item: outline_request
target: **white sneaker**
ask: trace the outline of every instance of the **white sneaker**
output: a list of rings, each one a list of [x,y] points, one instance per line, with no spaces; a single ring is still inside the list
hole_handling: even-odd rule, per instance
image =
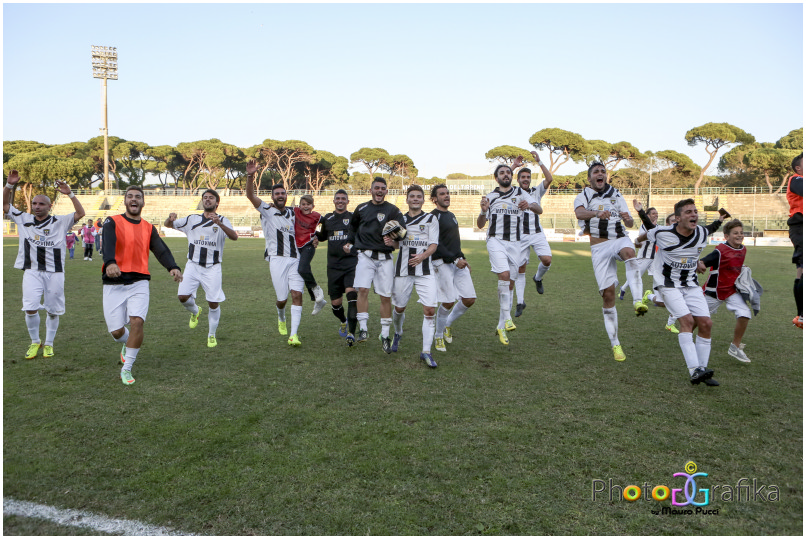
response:
[[[312,316],[317,314],[327,305],[327,301],[325,299],[321,299],[316,301],[312,312]]]
[[[737,347],[731,342],[728,352],[729,355],[733,357],[742,362],[746,362],[747,363],[752,362],[747,356],[743,350]]]

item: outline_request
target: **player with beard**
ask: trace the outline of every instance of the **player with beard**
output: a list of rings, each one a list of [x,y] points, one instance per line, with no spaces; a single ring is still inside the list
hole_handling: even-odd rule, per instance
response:
[[[487,248],[491,265],[491,271],[498,275],[499,320],[496,331],[500,342],[505,345],[509,344],[507,332],[516,328],[510,317],[512,301],[512,291],[519,267],[522,261],[521,242],[522,229],[525,212],[531,212],[537,215],[542,214],[542,209],[532,196],[521,188],[512,186],[512,170],[509,165],[501,164],[496,167],[493,174],[499,186],[492,192],[481,198],[481,212],[477,219],[477,227],[482,230],[489,220],[490,225],[487,232]]]
[[[590,165],[587,174],[590,185],[577,196],[574,202],[575,215],[584,225],[584,233],[590,235],[591,257],[599,292],[603,299],[603,313],[606,331],[610,340],[615,360],[623,362],[626,358],[618,338],[618,318],[615,306],[615,287],[618,281],[616,262],[622,260],[625,264],[627,277],[634,303],[635,313],[641,317],[648,309],[643,300],[643,294],[640,267],[632,243],[627,235],[625,227],[633,227],[634,221],[624,199],[619,191],[607,183],[607,172],[603,163],[595,162]]]
[[[384,226],[391,221],[401,222],[404,217],[397,207],[385,200],[387,189],[386,179],[375,176],[371,185],[371,200],[356,207],[351,220],[351,227],[355,243],[348,243],[343,246],[344,253],[357,252],[358,261],[356,267],[354,284],[358,291],[357,306],[357,318],[359,326],[358,342],[365,342],[368,338],[368,322],[369,289],[372,285],[380,298],[381,333],[379,337],[384,351],[390,354],[392,345],[389,333],[392,322],[392,309],[391,298],[394,273],[394,266],[392,254],[394,247],[386,242],[383,233]]]
[[[515,284],[515,293],[520,302],[516,302],[516,310],[515,317],[520,317],[526,307],[525,300],[525,277],[526,267],[529,262],[531,251],[534,251],[540,262],[539,266],[533,278],[538,294],[544,294],[543,277],[550,268],[552,259],[552,253],[545,234],[542,229],[537,215],[532,216],[528,212],[524,213],[522,244],[523,262],[519,269]],[[531,153],[540,167],[545,179],[535,187],[531,187],[531,170],[527,168],[521,168],[517,173],[517,180],[520,187],[530,194],[539,205],[543,196],[548,190],[553,180],[553,176],[548,169],[542,162],[537,152],[533,151]],[[512,167],[516,168],[523,158],[519,155]]]
[[[304,282],[298,271],[299,260],[295,239],[295,214],[292,209],[286,207],[287,195],[285,188],[280,184],[273,185],[271,190],[272,204],[266,204],[255,194],[254,177],[257,170],[257,162],[253,159],[247,163],[247,180],[246,197],[260,213],[266,248],[264,252],[264,259],[270,263],[270,273],[277,300],[276,305],[278,316],[278,332],[283,336],[288,334],[286,323],[285,307],[290,293],[292,299],[291,316],[291,335],[288,340],[289,346],[300,346],[301,342],[297,333],[301,321],[302,309],[302,294]]]
[[[171,212],[163,225],[175,229],[187,235],[189,245],[184,277],[178,288],[178,298],[183,307],[191,313],[189,327],[194,329],[198,324],[201,308],[195,302],[196,291],[200,285],[204,290],[209,309],[208,314],[208,330],[207,347],[217,347],[216,331],[219,324],[221,311],[218,305],[226,299],[222,289],[222,274],[221,265],[225,239],[236,241],[238,236],[227,218],[216,213],[220,200],[218,193],[213,189],[208,189],[202,195],[203,214],[189,215],[177,221],[177,214]]]
[[[71,214],[51,216],[52,203],[46,195],[36,195],[31,202],[32,214],[18,210],[11,204],[12,192],[20,180],[18,170],[11,170],[3,191],[3,212],[18,226],[19,246],[14,268],[24,270],[22,284],[22,309],[26,314],[25,319],[31,342],[24,359],[34,359],[41,347],[39,310],[43,305],[47,313],[46,324],[46,334],[43,351],[43,358],[54,357],[53,345],[61,315],[65,314],[64,265],[67,248],[67,233],[85,214],[83,207],[64,180],[55,181],[58,191],[70,198],[75,211]]]
[[[106,218],[103,227],[103,265],[102,269],[104,317],[109,331],[117,343],[124,343],[121,355],[122,367],[120,377],[125,385],[133,384],[132,368],[144,339],[144,324],[148,312],[150,295],[149,285],[150,275],[148,267],[149,251],[153,252],[160,264],[168,270],[176,282],[182,282],[182,274],[169,249],[160,237],[157,228],[140,217],[145,202],[143,189],[139,186],[131,186],[126,189],[124,197],[125,213]],[[124,327],[128,322],[130,329]]]
[[[431,188],[431,200],[436,206],[431,213],[436,216],[439,226],[439,239],[436,252],[431,257],[437,281],[437,294],[440,305],[436,315],[435,348],[439,351],[447,351],[445,344],[453,341],[452,326],[475,302],[476,294],[471,277],[471,269],[461,250],[460,236],[458,222],[454,214],[448,210],[451,201],[448,187],[442,183]]]
[[[358,259],[354,250],[348,253],[343,250],[344,245],[354,241],[350,224],[353,213],[346,210],[349,200],[347,190],[339,189],[334,196],[334,211],[324,216],[321,222],[321,227],[317,234],[318,241],[328,241],[327,261],[328,291],[334,316],[340,321],[339,335],[345,338],[349,347],[354,344],[357,324],[357,301],[358,295],[354,286],[355,270]],[[343,303],[343,295],[347,296],[347,312],[346,317]]]

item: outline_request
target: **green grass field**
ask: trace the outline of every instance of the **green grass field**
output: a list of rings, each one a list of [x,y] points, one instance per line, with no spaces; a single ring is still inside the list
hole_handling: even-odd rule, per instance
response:
[[[22,360],[29,341],[20,306],[22,272],[12,268],[18,240],[4,239],[3,417],[4,497],[124,518],[199,534],[392,535],[694,534],[698,535],[801,534],[803,530],[802,331],[792,327],[794,270],[789,249],[752,247],[746,260],[765,289],[761,315],[751,321],[744,340],[751,364],[742,364],[726,354],[735,323],[724,307],[714,318],[712,361],[720,387],[691,386],[676,337],[663,330],[667,312],[653,307],[645,317],[635,318],[629,301],[618,302],[620,339],[628,358],[623,364],[613,361],[586,244],[553,244],[554,262],[542,297],[527,283],[527,308],[506,348],[493,335],[497,319],[495,284],[483,241],[464,244],[480,299],[454,327],[455,338],[447,353],[433,352],[440,368],[431,370],[418,360],[422,314],[418,303],[410,303],[401,352],[388,356],[380,349],[377,296],[370,299],[370,342],[349,350],[337,335],[338,324],[327,308],[314,318],[306,293],[299,348],[290,348],[277,332],[274,300],[261,240],[242,239],[227,246],[224,259],[224,301],[216,349],[206,348],[206,314],[195,331],[188,328],[188,314],[176,300],[176,285],[152,258],[151,304],[144,343],[134,367],[135,385],[126,388],[119,380],[118,346],[107,332],[103,317],[99,258],[67,262],[67,312],[61,320],[53,359]],[[594,480],[684,488],[684,480],[674,477],[689,460],[698,463],[697,489],[736,484],[742,478],[779,489],[778,501],[762,501],[751,492],[729,502],[712,495],[708,508],[719,514],[664,515],[671,502],[609,500],[605,492],[592,501]],[[85,533],[33,519],[4,518],[4,533],[13,535]],[[325,252],[321,249],[313,262],[317,277],[325,284]],[[184,258],[186,240],[168,239],[176,259]]]

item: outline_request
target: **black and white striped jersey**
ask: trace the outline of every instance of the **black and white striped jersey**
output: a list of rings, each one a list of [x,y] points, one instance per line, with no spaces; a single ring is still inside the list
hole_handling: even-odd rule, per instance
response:
[[[627,235],[625,226],[622,221],[620,213],[629,212],[627,204],[620,192],[611,185],[607,186],[601,193],[587,186],[574,200],[574,209],[581,206],[590,211],[610,211],[611,215],[607,220],[594,217],[588,220],[582,221],[584,234],[588,234],[593,238],[616,239]]]
[[[646,259],[655,259],[656,246],[655,242],[648,239],[638,245],[637,258]],[[639,236],[644,234],[648,232],[646,226],[642,224],[639,230]]]
[[[530,211],[525,211],[523,218],[523,234],[534,234],[542,231],[538,215]],[[536,187],[531,187],[527,192],[532,196],[535,201],[539,204],[547,190],[544,185],[544,181],[539,181]]]
[[[261,217],[261,224],[265,239],[266,249],[263,256],[267,260],[272,256],[298,258],[295,242],[295,215],[293,209],[287,207],[281,210],[264,202],[258,209]]]
[[[224,244],[227,237],[223,230],[210,219],[199,213],[175,220],[173,224],[174,229],[186,233],[188,240],[188,250],[187,259],[198,264],[203,267],[209,267],[222,261]],[[229,228],[233,227],[226,217],[220,216],[220,222]]]
[[[656,284],[669,288],[699,287],[696,271],[697,265],[701,252],[707,244],[708,237],[712,232],[709,228],[701,225],[697,226],[691,236],[686,237],[678,233],[676,225],[652,228],[647,234],[648,241],[654,241],[658,248],[657,253]]]
[[[426,258],[423,262],[415,266],[407,265],[410,258],[427,250],[430,245],[439,243],[439,223],[437,217],[430,213],[423,212],[414,217],[404,214],[401,225],[405,226],[407,233],[404,239],[399,242],[399,251],[395,267],[395,277],[432,275],[432,268],[431,257]]]
[[[37,221],[34,215],[18,210],[13,206],[9,206],[8,216],[17,226],[19,238],[19,244],[18,253],[14,264],[15,268],[25,270],[29,269],[52,272],[63,272],[66,252],[66,235],[75,223],[75,213],[56,216],[51,215],[41,221]]]
[[[509,191],[503,192],[496,190],[486,195],[490,205],[487,212],[488,225],[487,238],[494,237],[504,241],[517,241],[521,240],[524,213],[529,213],[531,217],[537,217],[530,209],[525,212],[518,208],[519,203],[524,200],[529,204],[535,202],[530,194],[519,187],[511,187]]]

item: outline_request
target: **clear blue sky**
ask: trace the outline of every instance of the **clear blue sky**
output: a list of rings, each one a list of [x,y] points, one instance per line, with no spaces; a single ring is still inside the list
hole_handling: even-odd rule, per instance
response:
[[[409,155],[424,177],[485,170],[485,151],[506,144],[528,147],[528,138],[541,128],[556,127],[577,132],[586,138],[631,142],[643,151],[677,150],[703,166],[707,157],[703,147],[688,147],[683,137],[688,129],[709,122],[729,122],[753,134],[760,141],[773,141],[803,125],[803,4],[84,4],[3,4],[3,139],[58,144],[95,138],[102,124],[100,82],[91,75],[90,45],[118,47],[120,80],[108,82],[110,135],[160,145],[212,138],[245,147],[268,139],[302,139],[316,148],[346,156],[366,145]],[[581,168],[565,165],[559,174],[575,173]]]

